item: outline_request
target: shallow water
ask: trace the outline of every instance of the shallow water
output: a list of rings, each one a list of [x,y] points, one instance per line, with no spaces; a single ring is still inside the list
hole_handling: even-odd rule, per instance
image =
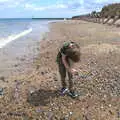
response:
[[[40,33],[45,31],[49,29],[48,28],[47,26],[49,21],[47,20],[41,20],[25,19],[3,19],[1,20],[0,21],[0,48],[3,48],[4,46],[12,41],[22,37],[30,33],[31,33],[32,36],[37,37],[38,37],[39,34],[40,36]]]
[[[40,42],[44,33],[49,31],[49,23],[54,21],[56,20],[51,21],[47,20],[41,20],[23,19],[19,19],[15,20],[0,20],[0,27],[2,23],[4,25],[4,29],[3,30],[1,26],[0,29],[0,30],[4,32],[0,33],[0,70],[0,76],[2,76],[6,75],[17,69],[13,66],[18,66],[18,65],[23,69],[24,67],[20,65],[20,61],[23,63],[23,61],[29,62],[30,61],[38,54],[39,50]],[[22,59],[22,61],[20,60]]]

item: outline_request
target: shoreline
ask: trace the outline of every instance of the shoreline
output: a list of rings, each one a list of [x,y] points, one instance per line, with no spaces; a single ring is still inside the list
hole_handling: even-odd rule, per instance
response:
[[[55,23],[50,23],[49,27],[50,31],[46,33],[40,42],[39,47],[39,53],[35,58],[32,64],[27,68],[32,70],[28,72],[17,76],[12,76],[8,79],[8,83],[5,83],[7,86],[5,90],[6,94],[1,97],[0,100],[2,104],[0,104],[1,111],[0,115],[3,119],[7,119],[5,114],[9,115],[8,119],[13,119],[17,120],[21,117],[24,118],[25,116],[29,119],[34,119],[47,120],[48,118],[58,120],[67,118],[72,120],[81,119],[92,119],[99,120],[99,118],[103,120],[109,119],[110,120],[117,119],[120,106],[120,101],[119,97],[120,93],[119,89],[120,87],[119,81],[120,77],[119,75],[120,67],[120,48],[118,44],[113,45],[112,43],[119,37],[119,29],[106,26],[98,24],[81,21],[68,20],[68,21],[59,22]],[[74,80],[76,89],[80,94],[79,98],[75,100],[71,99],[68,95],[62,96],[59,95],[59,90],[61,87],[60,81],[57,74],[57,65],[55,61],[58,49],[64,41],[69,41],[67,40],[72,40],[80,44],[82,56],[81,57],[81,61],[74,66],[81,71],[83,75],[89,75],[85,78],[78,77],[78,80]],[[19,112],[22,115],[18,115]],[[17,91],[15,90],[17,86]],[[10,115],[8,114],[13,113]]]
[[[48,28],[45,27],[43,32],[39,31],[42,33],[38,33],[36,35],[35,31],[32,31],[33,32],[28,34],[24,36],[23,37],[24,33],[20,34],[20,37],[19,35],[15,38],[16,39],[12,41],[6,45],[2,48],[0,50],[0,57],[1,55],[0,60],[1,61],[0,68],[0,78],[8,79],[9,77],[13,75],[18,74],[28,67],[30,67],[30,63],[31,65],[33,62],[33,61],[39,52],[40,42],[43,38],[45,33],[48,32]],[[38,39],[37,36],[38,38],[38,36],[38,34],[40,34]],[[31,31],[31,29],[29,30]]]

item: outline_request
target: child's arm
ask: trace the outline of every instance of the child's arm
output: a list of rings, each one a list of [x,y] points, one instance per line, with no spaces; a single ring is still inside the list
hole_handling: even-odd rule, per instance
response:
[[[77,71],[69,66],[67,61],[66,60],[66,55],[62,55],[62,60],[65,67],[68,72],[73,73],[71,74],[77,73]]]
[[[62,61],[64,65],[68,72],[70,72],[70,68],[71,69],[66,60],[66,55],[62,55]]]

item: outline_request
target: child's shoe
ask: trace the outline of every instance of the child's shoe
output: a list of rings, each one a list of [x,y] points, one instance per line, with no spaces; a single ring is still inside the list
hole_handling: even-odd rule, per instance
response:
[[[67,94],[71,97],[74,98],[78,97],[78,95],[79,94],[75,93],[75,91],[71,91]]]
[[[60,95],[63,95],[67,93],[68,93],[68,88],[62,88],[60,93],[62,94]]]

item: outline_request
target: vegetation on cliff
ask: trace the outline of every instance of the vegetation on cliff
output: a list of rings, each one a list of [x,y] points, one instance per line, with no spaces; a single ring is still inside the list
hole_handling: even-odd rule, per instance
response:
[[[110,16],[112,18],[116,17],[114,16],[119,16],[120,18],[120,3],[114,3],[116,4],[111,4],[103,7],[100,13],[102,17],[109,17]]]
[[[77,19],[86,17],[88,18],[90,17],[91,18],[116,18],[114,17],[120,18],[120,3],[113,3],[115,4],[110,4],[103,7],[101,11],[99,12],[94,11],[89,14],[76,16],[73,16],[72,19],[76,19],[79,18]]]

